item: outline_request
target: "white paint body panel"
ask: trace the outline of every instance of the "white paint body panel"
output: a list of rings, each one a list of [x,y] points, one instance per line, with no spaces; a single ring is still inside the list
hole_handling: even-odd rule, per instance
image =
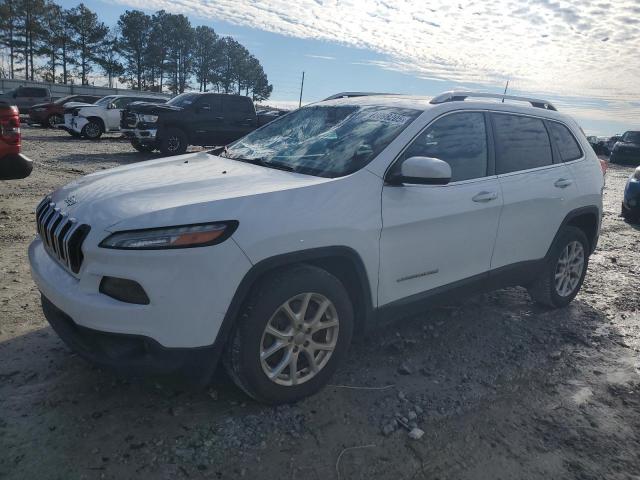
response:
[[[216,157],[203,152],[124,166],[82,177],[52,193],[52,202],[92,229],[83,244],[84,261],[78,275],[72,275],[50,257],[37,237],[28,249],[33,278],[42,292],[77,323],[98,330],[147,336],[167,347],[197,347],[212,344],[239,284],[254,264],[274,256],[313,248],[339,246],[353,249],[361,257],[376,307],[513,262],[544,255],[561,220],[572,209],[591,204],[601,209],[602,176],[594,156],[589,153],[585,160],[531,172],[466,181],[443,186],[384,186],[384,174],[401,150],[433,119],[452,110],[494,110],[528,114],[567,121],[555,112],[487,102],[453,102],[432,106],[426,99],[380,96],[331,101],[335,103],[366,103],[418,108],[425,111],[364,169],[344,177],[331,179],[280,171]],[[98,248],[98,244],[112,232],[236,219],[240,225],[231,238],[216,246],[178,250],[129,251]],[[138,281],[149,295],[150,305],[133,305],[115,300],[98,292],[99,281],[104,274]],[[552,182],[561,175],[570,175],[576,184],[559,195]],[[471,198],[482,191],[497,191],[497,199],[486,203],[474,203]],[[438,273],[397,282],[402,278],[438,269]],[[589,144],[572,128],[586,153]],[[73,195],[77,203],[66,208],[64,200]]]

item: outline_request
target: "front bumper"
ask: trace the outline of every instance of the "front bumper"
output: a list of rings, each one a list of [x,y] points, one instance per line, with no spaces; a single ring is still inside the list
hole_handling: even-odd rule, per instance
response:
[[[141,143],[155,143],[157,134],[157,129],[137,129],[121,129],[124,136],[131,139],[135,138]]]
[[[219,344],[210,347],[189,349],[181,348],[165,348],[150,338],[141,336],[107,333],[80,326],[68,315],[57,307],[42,294],[41,301],[44,315],[53,329],[69,348],[88,361],[114,370],[120,373],[139,375],[180,373],[184,375],[206,380],[213,372],[223,346]]]
[[[640,214],[640,181],[630,180],[627,184],[625,188],[623,199],[623,205],[628,212],[635,214]]]
[[[64,119],[64,123],[58,124],[58,128],[65,130],[70,133],[73,132],[80,134],[83,128],[88,122],[88,121],[85,117],[75,116],[69,114],[65,114]]]
[[[221,326],[236,289],[251,265],[240,249],[232,239],[211,247],[172,250],[118,251],[96,247],[102,235],[97,229],[92,229],[82,245],[84,259],[79,273],[73,276],[47,253],[40,238],[36,238],[29,247],[29,258],[32,276],[41,293],[53,304],[72,318],[75,324],[97,331],[146,337],[167,348],[194,348],[214,345]],[[145,291],[151,302],[147,305],[123,302],[100,292],[99,284],[105,276],[129,279],[139,283]]]

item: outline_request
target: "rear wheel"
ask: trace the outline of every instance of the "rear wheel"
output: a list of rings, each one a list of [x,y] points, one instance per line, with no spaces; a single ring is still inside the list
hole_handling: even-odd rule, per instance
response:
[[[175,128],[168,128],[163,134],[159,143],[160,151],[166,155],[176,155],[184,153],[186,151],[188,144],[188,140],[186,135],[182,130]]]
[[[589,243],[583,231],[576,227],[567,226],[562,229],[552,248],[551,254],[542,273],[528,289],[530,296],[535,302],[549,307],[558,308],[565,306],[573,300],[581,288],[588,267]]]
[[[334,276],[322,269],[308,265],[302,265],[273,275],[261,282],[249,299],[228,344],[224,359],[225,367],[237,385],[253,398],[264,403],[275,404],[294,402],[316,392],[325,385],[346,354],[351,339],[353,327],[353,308],[343,284]]]
[[[141,143],[138,139],[133,138],[132,140],[131,138],[131,144],[135,150],[136,149],[138,152],[145,153],[149,153],[153,152],[156,148],[156,145],[154,144]]]
[[[102,126],[98,122],[94,120],[90,120],[82,129],[81,135],[86,138],[92,140],[96,140],[100,138],[103,132]]]

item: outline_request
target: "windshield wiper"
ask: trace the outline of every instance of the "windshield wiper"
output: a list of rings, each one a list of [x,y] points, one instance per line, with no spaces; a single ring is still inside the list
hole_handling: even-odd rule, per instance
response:
[[[252,158],[230,157],[225,157],[227,158],[265,167],[270,168],[291,172],[296,172],[295,168],[289,165],[280,163],[272,162],[268,162],[261,158]]]

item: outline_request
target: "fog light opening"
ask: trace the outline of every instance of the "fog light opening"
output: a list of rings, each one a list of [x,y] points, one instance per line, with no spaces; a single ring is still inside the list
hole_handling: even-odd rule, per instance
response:
[[[128,303],[144,305],[148,305],[150,301],[146,293],[140,284],[132,280],[106,276],[100,281],[99,292],[117,300]]]

